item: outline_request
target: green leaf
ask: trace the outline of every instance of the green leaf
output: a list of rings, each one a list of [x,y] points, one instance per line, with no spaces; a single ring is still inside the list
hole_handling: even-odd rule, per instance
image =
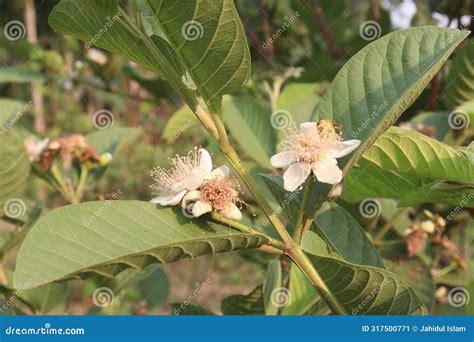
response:
[[[448,109],[452,109],[455,107],[473,99],[474,97],[474,42],[470,41],[461,49],[456,54],[453,60],[446,83],[447,84],[446,91],[443,98],[445,104]]]
[[[411,287],[402,280],[395,274],[383,269],[367,266],[360,266],[348,263],[334,258],[314,255],[307,252],[308,256],[328,288],[331,290],[332,294],[348,313],[355,315],[420,315],[426,313],[426,309]]]
[[[356,265],[342,260],[339,255],[331,252],[320,238],[315,233],[307,232],[303,238],[302,247],[318,272],[325,285],[330,291],[331,295],[349,314],[358,315],[413,315],[426,313],[426,309],[411,288],[397,275],[384,269],[371,266]]]
[[[464,207],[474,207],[474,198],[473,194],[474,190],[474,185],[465,185],[447,182],[434,182],[421,186],[415,191],[409,193],[401,198],[398,204],[399,207],[408,207],[418,205],[422,203],[439,203],[452,205],[456,206],[461,205]]]
[[[272,168],[269,160],[272,155],[275,154],[276,138],[274,130],[270,127],[270,109],[261,103],[256,98],[249,96],[239,96],[226,98],[223,105],[223,119],[225,124],[233,138],[237,141],[245,153],[249,155],[252,159],[260,165],[268,169]]]
[[[279,310],[279,304],[278,299],[280,295],[279,292],[283,291],[282,286],[282,270],[280,260],[277,258],[271,261],[268,266],[266,278],[263,285],[263,295],[265,310],[265,315],[277,315]]]
[[[265,315],[265,309],[263,297],[263,287],[264,286],[260,285],[247,295],[234,295],[227,297],[222,300],[221,306],[221,310],[224,315]]]
[[[159,208],[155,204],[136,201],[101,201],[63,207],[45,216],[30,232],[26,238],[18,255],[15,277],[16,288],[20,288],[27,282],[33,287],[55,281],[73,278],[85,278],[95,274],[111,277],[130,267],[139,269],[156,262],[167,263],[183,258],[257,247],[267,242],[266,236],[244,234],[225,227],[198,219],[188,220],[177,210]]]
[[[10,131],[0,132],[0,217],[6,215],[12,218],[17,219],[25,214],[26,207],[24,201],[18,197],[22,195],[26,188],[30,169],[30,164],[28,156],[22,140],[13,132]]]
[[[449,187],[438,188],[439,192],[434,185],[444,181],[449,181],[460,183],[463,188],[467,189],[474,184],[474,166],[466,150],[450,146],[413,131],[392,127],[375,142],[365,153],[348,175],[345,180],[342,197],[345,201],[355,202],[374,197],[401,199],[408,197],[404,205],[410,205],[439,200],[443,203],[450,203]],[[454,192],[455,202],[459,197],[460,193]],[[446,195],[445,202],[440,195]],[[451,189],[458,191],[459,187]]]
[[[232,93],[240,89],[247,81],[250,75],[250,55],[242,25],[232,0],[190,0],[183,2],[177,2],[173,0],[145,0],[170,45],[172,46],[180,62],[188,72],[202,97],[212,106],[219,104],[223,95]]]
[[[346,139],[356,138],[362,141],[361,146],[351,155],[339,160],[339,165],[344,168],[344,174],[348,172],[351,167],[387,128],[391,126],[404,111],[411,105],[442,66],[458,44],[467,36],[469,32],[443,28],[429,27],[419,27],[393,32],[369,44],[348,61],[339,72],[317,106],[312,119],[316,121],[323,119],[332,119],[342,126],[342,136]],[[317,205],[323,202],[332,187],[318,184],[313,190],[320,194]]]
[[[173,142],[189,129],[199,126],[199,122],[194,114],[188,106],[183,106],[174,113],[171,118],[167,121],[166,125],[162,134],[162,138],[168,142]]]
[[[368,239],[364,230],[352,216],[334,202],[326,202],[317,213],[314,219],[313,227],[334,250],[346,260],[352,263],[361,265],[374,266],[384,268],[384,264],[380,256],[377,251]]]
[[[94,147],[99,154],[108,153],[112,154],[122,146],[133,143],[137,137],[141,134],[141,130],[133,128],[109,128],[104,130],[98,130],[91,133],[86,136],[86,142]]]

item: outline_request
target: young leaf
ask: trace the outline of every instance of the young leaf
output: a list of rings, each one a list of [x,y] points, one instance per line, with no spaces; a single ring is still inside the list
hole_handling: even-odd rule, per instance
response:
[[[188,72],[202,97],[212,106],[219,106],[222,96],[240,89],[247,81],[250,75],[250,55],[242,25],[232,0],[191,0],[180,2],[173,0],[145,0],[163,33],[174,50],[180,62]]]
[[[72,278],[85,277],[95,274],[112,277],[128,267],[142,268],[152,263],[167,263],[183,258],[257,247],[267,242],[266,236],[255,234],[243,234],[232,229],[198,219],[191,220],[184,218],[180,211],[159,208],[154,204],[136,201],[104,201],[102,202],[91,202],[60,208],[45,216],[31,231],[26,238],[18,255],[15,277],[16,288],[20,288],[26,283],[33,287],[55,281]]]
[[[445,28],[427,27],[419,27],[393,32],[369,44],[348,61],[339,72],[317,106],[313,116],[313,121],[324,119],[332,119],[342,126],[342,136],[347,139],[360,139],[362,143],[355,153],[339,160],[340,167],[344,167],[344,173],[348,172],[351,167],[387,128],[391,126],[402,113],[411,105],[442,66],[458,44],[468,36],[469,32]],[[313,188],[319,195],[316,207],[324,200],[332,187],[319,185]]]
[[[432,202],[438,192],[433,186],[441,181],[451,181],[469,186],[474,186],[474,166],[465,150],[447,145],[419,133],[392,127],[377,140],[364,154],[347,176],[343,190],[342,197],[345,201],[354,202],[373,197],[393,198],[400,199],[419,191],[421,187],[425,191],[418,201],[410,200],[409,204],[428,202]],[[449,189],[445,188],[443,194],[448,196]],[[433,189],[433,194],[429,193]],[[445,203],[441,197],[441,202]]]

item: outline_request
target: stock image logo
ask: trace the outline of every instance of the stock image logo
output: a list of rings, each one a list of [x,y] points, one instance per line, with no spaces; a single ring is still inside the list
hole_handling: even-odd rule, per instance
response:
[[[204,31],[203,25],[200,22],[195,20],[191,20],[183,24],[181,31],[181,33],[184,39],[188,41],[194,41],[199,39],[203,37]]]
[[[105,130],[113,127],[115,122],[115,118],[112,112],[108,110],[103,109],[96,112],[92,115],[92,123],[93,127],[99,130]]]
[[[106,287],[99,287],[94,291],[92,296],[92,300],[95,306],[100,307],[104,307],[109,306],[113,304],[115,298],[115,294],[114,293],[110,288]]]
[[[8,22],[4,27],[4,34],[6,38],[7,39],[11,41],[16,41],[25,38],[26,34],[26,28],[22,21],[16,20],[15,20]]]

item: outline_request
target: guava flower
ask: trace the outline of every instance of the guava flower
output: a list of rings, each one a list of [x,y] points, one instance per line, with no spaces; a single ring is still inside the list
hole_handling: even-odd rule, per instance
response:
[[[219,211],[225,217],[235,220],[242,220],[242,213],[235,203],[239,202],[239,183],[233,178],[228,176],[230,170],[225,166],[222,166],[212,171],[210,175],[206,177],[199,189],[188,192],[184,197],[181,204],[184,209],[190,211],[194,217],[198,217],[213,210]]]
[[[26,139],[24,143],[26,148],[27,153],[29,157],[30,161],[34,161],[38,159],[41,154],[47,147],[49,143],[49,139],[47,138],[40,140],[33,136],[32,136],[27,139]]]
[[[163,206],[170,205],[175,205],[179,204],[187,192],[198,189],[203,183],[206,177],[209,176],[212,170],[212,162],[211,157],[208,151],[202,148],[198,149],[196,148],[189,152],[187,156],[181,156],[177,155],[170,160],[174,167],[168,170],[160,167],[155,168],[151,173],[152,178],[157,182],[152,186],[160,196],[151,200],[152,203],[157,203]]]
[[[282,142],[282,152],[275,155],[271,158],[271,163],[274,167],[279,168],[289,166],[283,177],[285,190],[289,191],[293,191],[303,184],[312,171],[318,180],[323,183],[334,184],[338,184],[342,179],[342,172],[337,163],[337,159],[346,156],[357,148],[360,144],[360,140],[352,140],[344,141],[341,136],[337,133],[337,129],[331,120],[322,120],[317,123],[311,122],[302,123],[297,131],[290,133],[288,137]]]

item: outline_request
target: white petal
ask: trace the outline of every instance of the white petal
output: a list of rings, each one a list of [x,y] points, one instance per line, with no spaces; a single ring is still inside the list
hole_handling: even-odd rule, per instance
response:
[[[337,141],[334,146],[330,153],[330,156],[336,158],[340,158],[346,155],[347,155],[359,147],[361,141],[356,139],[352,139],[354,140],[342,141],[344,142]]]
[[[296,160],[296,154],[290,151],[286,151],[277,154],[271,157],[271,165],[277,168],[285,167],[295,162]]]
[[[342,172],[337,165],[337,162],[335,158],[328,158],[328,159],[321,161],[317,166],[313,168],[313,171],[319,181],[323,183],[333,184],[337,184],[341,182],[342,178]]]
[[[203,172],[199,169],[193,169],[190,174],[185,177],[182,181],[172,186],[172,190],[174,191],[189,190],[194,190],[200,187],[202,184],[204,180]]]
[[[236,220],[238,221],[242,219],[242,215],[240,209],[234,204],[232,204],[228,207],[220,211],[223,216],[229,219]]]
[[[198,217],[202,215],[211,211],[212,211],[212,207],[210,204],[200,201],[198,201],[194,203],[192,210],[192,214],[196,217]]]
[[[284,188],[288,191],[292,191],[296,190],[299,186],[303,184],[308,176],[312,168],[310,168],[298,163],[294,163],[288,168],[283,177],[284,181]]]
[[[229,169],[227,166],[223,165],[213,170],[208,178],[211,179],[218,178],[222,178],[226,177],[229,173]]]
[[[299,124],[299,128],[300,132],[306,135],[311,134],[312,134],[315,132],[317,132],[317,124],[314,122],[307,122]]]
[[[163,206],[170,205],[178,205],[181,200],[186,193],[188,191],[184,190],[176,194],[165,196],[160,196],[153,199],[149,202],[159,204]]]
[[[211,172],[212,170],[212,159],[209,153],[206,149],[202,148],[200,150],[199,148],[200,158],[200,162],[199,169],[205,174],[207,174]]]

